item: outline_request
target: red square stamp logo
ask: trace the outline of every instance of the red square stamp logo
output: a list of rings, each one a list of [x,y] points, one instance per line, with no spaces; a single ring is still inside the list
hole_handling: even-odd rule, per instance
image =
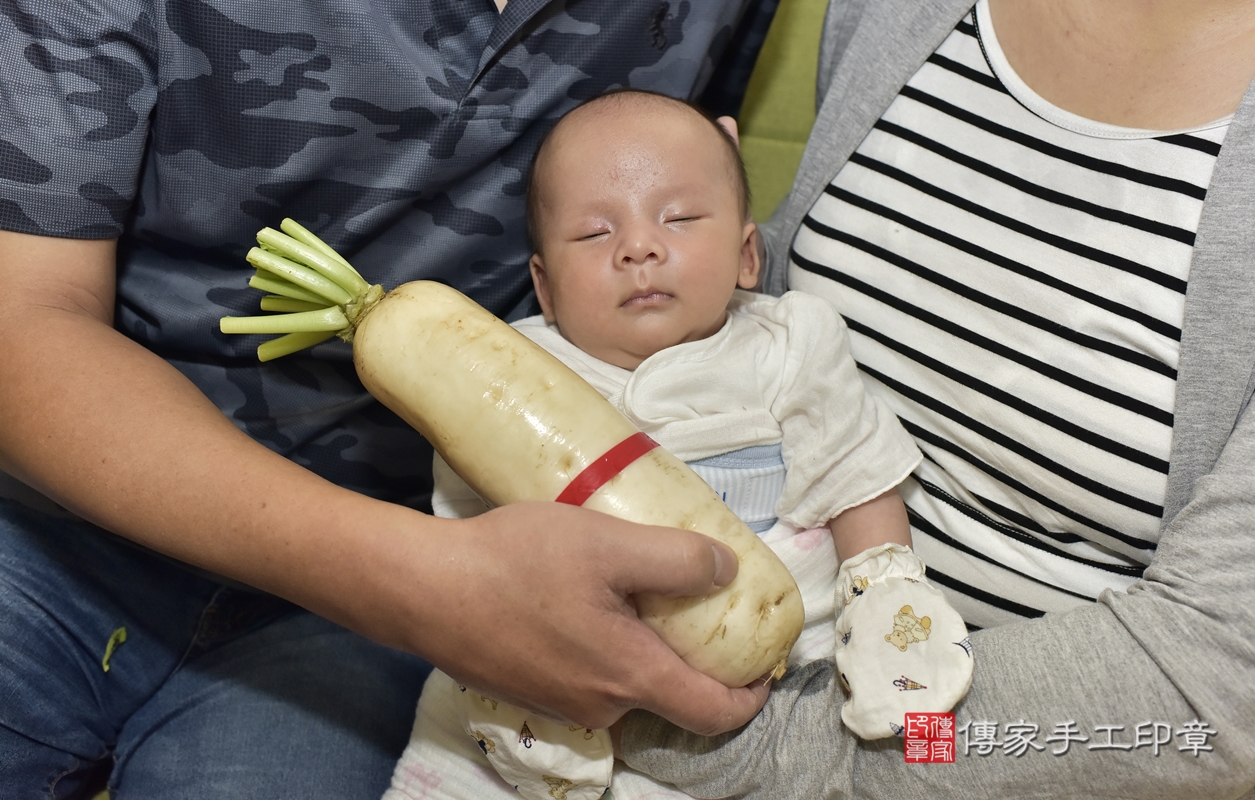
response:
[[[904,760],[908,763],[953,763],[955,759],[955,719],[953,713],[925,712],[905,713],[903,737],[904,737]]]

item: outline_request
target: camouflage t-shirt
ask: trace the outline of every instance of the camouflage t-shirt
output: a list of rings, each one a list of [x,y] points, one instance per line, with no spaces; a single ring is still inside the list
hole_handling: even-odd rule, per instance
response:
[[[254,439],[341,485],[420,508],[428,502],[431,451],[420,437],[366,394],[354,374],[349,346],[335,340],[302,354],[259,365],[253,353],[260,337],[219,334],[219,316],[255,314],[260,293],[246,287],[252,268],[243,260],[257,230],[291,215],[350,259],[368,280],[388,288],[422,277],[456,286],[504,318],[517,318],[531,309],[523,203],[527,167],[539,139],[566,109],[609,88],[628,85],[690,98],[698,92],[737,19],[744,0],[511,0],[499,16],[491,0],[308,0],[288,4],[231,0],[87,0],[70,4],[33,0],[0,0],[0,228],[57,237],[119,238],[117,328],[171,362]]]

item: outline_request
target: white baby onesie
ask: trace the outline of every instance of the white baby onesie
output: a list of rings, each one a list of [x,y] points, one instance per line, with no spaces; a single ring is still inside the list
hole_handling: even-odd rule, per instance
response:
[[[790,657],[790,665],[833,656],[837,562],[829,531],[822,525],[845,509],[874,498],[900,483],[921,460],[914,442],[887,408],[866,393],[849,351],[845,326],[826,301],[792,291],[779,298],[738,291],[730,302],[728,320],[714,336],[659,351],[631,372],[603,362],[577,349],[538,316],[518,321],[514,326],[576,371],[651,438],[693,467],[781,558],[799,585],[806,614],[804,631]],[[612,762],[607,733],[558,724],[483,697],[436,671],[425,686],[410,743],[397,766],[386,799],[503,800],[514,797],[583,800],[601,797],[613,774],[614,800],[687,796]],[[438,516],[465,518],[489,508],[436,456],[433,506]]]

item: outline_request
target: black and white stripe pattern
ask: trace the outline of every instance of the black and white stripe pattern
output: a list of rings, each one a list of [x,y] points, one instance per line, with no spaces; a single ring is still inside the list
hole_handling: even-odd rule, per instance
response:
[[[886,398],[925,452],[925,462],[903,489],[912,518],[916,546],[932,577],[973,627],[984,627],[1090,602],[1105,588],[1120,589],[1139,577],[1156,544],[1167,475],[1184,296],[1195,230],[1227,120],[1189,132],[1134,131],[1073,117],[1031,93],[1006,65],[981,5],[916,73],[811,210],[793,243],[790,286],[826,297],[835,304],[851,328],[853,352],[872,391]]]

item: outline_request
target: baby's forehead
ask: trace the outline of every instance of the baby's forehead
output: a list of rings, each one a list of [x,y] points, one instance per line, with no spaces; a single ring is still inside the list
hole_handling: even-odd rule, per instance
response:
[[[652,157],[673,164],[696,162],[705,163],[711,153],[719,153],[734,175],[739,157],[712,120],[687,104],[662,96],[627,93],[599,98],[577,108],[561,120],[537,155],[537,171],[546,181],[568,169],[579,168],[570,159],[593,160],[613,159],[639,146],[647,147]]]
[[[593,100],[575,109],[560,121],[553,137],[555,144],[562,144],[566,136],[586,135],[588,130],[609,129],[639,131],[644,138],[650,135],[654,126],[664,122],[686,126],[697,132],[704,132],[718,139],[720,135],[711,122],[695,109],[684,103],[662,96],[643,94],[626,93],[607,95]]]
[[[709,182],[710,191],[720,193],[729,189],[738,196],[743,216],[748,213],[748,190],[737,146],[729,135],[709,116],[686,102],[665,96],[633,91],[608,94],[590,101],[568,113],[543,141],[530,171],[528,193],[529,226],[535,236],[541,230],[541,209],[549,206],[546,198],[553,182],[574,170],[580,171],[598,163],[611,163],[634,152],[639,144],[648,159],[665,159],[662,169],[668,171],[686,164],[706,164],[710,176],[725,171],[730,183],[726,186],[716,179]],[[714,153],[726,169],[718,169],[709,159]]]

